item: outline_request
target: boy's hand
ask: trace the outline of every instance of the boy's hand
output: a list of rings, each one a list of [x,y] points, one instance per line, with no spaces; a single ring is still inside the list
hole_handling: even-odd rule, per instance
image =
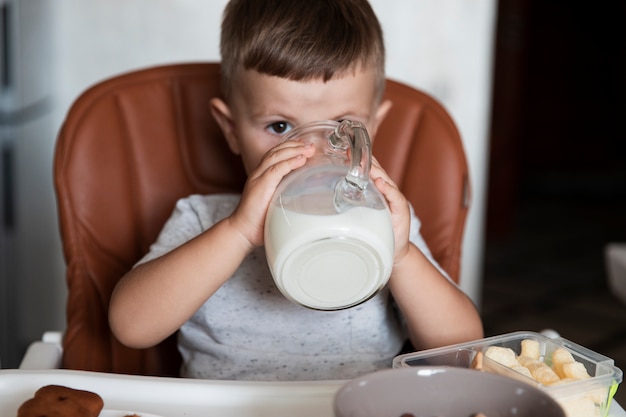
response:
[[[385,198],[389,206],[394,233],[395,252],[394,255],[394,264],[400,262],[409,251],[410,213],[409,205],[406,198],[395,183],[384,170],[376,159],[372,157],[372,165],[370,175],[375,185]]]
[[[272,197],[278,185],[285,176],[292,171],[304,165],[307,159],[313,155],[315,151],[313,145],[291,140],[280,144],[270,150],[266,153],[256,169],[250,173],[243,190],[241,201],[235,211],[230,217],[229,221],[253,247],[264,245],[264,227],[265,217]]]

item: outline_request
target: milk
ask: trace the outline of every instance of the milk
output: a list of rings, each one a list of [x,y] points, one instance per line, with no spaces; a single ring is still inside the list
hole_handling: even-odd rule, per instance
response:
[[[355,207],[343,213],[329,215],[307,214],[287,210],[279,206],[272,206],[266,222],[265,235],[265,244],[268,263],[277,286],[284,295],[293,301],[311,308],[329,310],[344,308],[355,305],[370,298],[387,283],[393,266],[394,238],[389,210],[363,207]]]

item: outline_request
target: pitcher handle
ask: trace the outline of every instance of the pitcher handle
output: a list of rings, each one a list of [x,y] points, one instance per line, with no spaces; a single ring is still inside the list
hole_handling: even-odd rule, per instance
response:
[[[334,202],[334,206],[338,213],[342,213],[356,206],[365,206],[372,205],[375,207],[385,203],[375,204],[371,194],[376,190],[368,190],[369,178],[371,166],[371,142],[366,128],[362,123],[348,120],[345,120],[336,128],[334,133],[337,137],[350,144],[351,154],[351,165],[346,177],[338,182],[335,189]]]
[[[360,190],[364,190],[367,186],[370,180],[371,158],[371,141],[366,128],[361,122],[349,120],[343,120],[335,131],[336,135],[347,139],[351,149],[351,165],[346,177],[346,181]]]

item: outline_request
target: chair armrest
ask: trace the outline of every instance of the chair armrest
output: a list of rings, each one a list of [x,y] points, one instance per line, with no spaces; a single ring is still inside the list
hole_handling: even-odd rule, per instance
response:
[[[34,342],[30,344],[20,364],[19,369],[28,370],[57,369],[61,368],[62,354],[62,332],[45,332],[41,341]]]
[[[626,305],[626,243],[610,243],[605,246],[605,269],[607,273],[609,287],[613,295]]]

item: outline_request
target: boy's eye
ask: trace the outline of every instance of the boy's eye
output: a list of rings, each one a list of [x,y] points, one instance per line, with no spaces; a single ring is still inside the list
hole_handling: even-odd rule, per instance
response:
[[[292,129],[292,127],[290,123],[284,121],[281,121],[270,124],[268,127],[268,131],[269,130],[273,133],[281,135],[287,133],[288,131]]]

